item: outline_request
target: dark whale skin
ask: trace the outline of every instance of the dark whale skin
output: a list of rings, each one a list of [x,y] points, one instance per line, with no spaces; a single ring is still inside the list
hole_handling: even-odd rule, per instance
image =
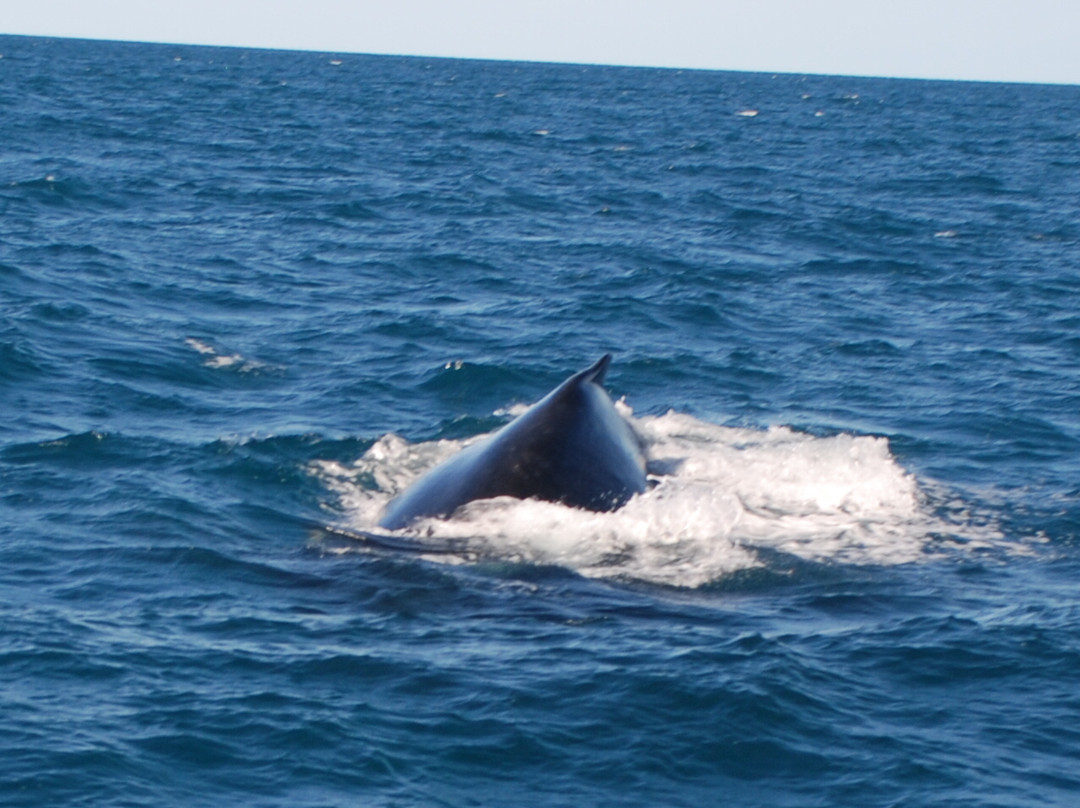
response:
[[[397,531],[421,517],[447,517],[467,502],[501,496],[550,501],[593,511],[613,511],[646,488],[645,456],[635,432],[615,408],[602,383],[612,356],[606,353],[596,364],[570,377],[535,405],[490,437],[467,448],[430,471],[387,505],[378,526]]]

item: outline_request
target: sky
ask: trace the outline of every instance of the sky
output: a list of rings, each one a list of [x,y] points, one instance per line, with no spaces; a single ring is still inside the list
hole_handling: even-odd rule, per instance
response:
[[[335,53],[371,53],[780,72],[1080,84],[1080,3],[1076,0],[171,0],[27,0],[5,3],[0,11],[0,33],[307,50]]]

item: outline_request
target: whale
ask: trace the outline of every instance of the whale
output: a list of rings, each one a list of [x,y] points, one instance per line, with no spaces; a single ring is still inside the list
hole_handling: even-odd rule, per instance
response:
[[[500,497],[541,500],[597,512],[614,511],[646,489],[646,458],[642,443],[627,420],[620,415],[602,384],[613,356],[605,354],[595,364],[573,375],[499,431],[467,447],[423,475],[387,504],[377,524],[390,531],[402,529],[421,518],[449,518],[462,506],[472,501]]]

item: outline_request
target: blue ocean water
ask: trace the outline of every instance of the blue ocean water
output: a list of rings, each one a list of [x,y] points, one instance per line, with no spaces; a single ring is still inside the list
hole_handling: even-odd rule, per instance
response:
[[[436,60],[0,37],[0,803],[7,805],[149,805],[1074,806],[1080,798],[1080,88]],[[433,462],[488,431],[608,350],[615,355],[607,385],[658,463],[655,487],[615,514],[589,515],[547,503],[489,502],[380,546],[359,539],[390,496]]]

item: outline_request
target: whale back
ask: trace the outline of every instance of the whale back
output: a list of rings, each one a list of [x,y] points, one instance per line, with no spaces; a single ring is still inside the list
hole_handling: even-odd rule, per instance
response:
[[[520,416],[488,438],[465,449],[421,477],[417,482],[389,503],[379,523],[384,529],[400,529],[420,517],[447,517],[467,502],[501,496],[550,501],[595,511],[612,511],[645,489],[645,458],[638,439],[629,424],[616,410],[602,384],[612,356],[608,353],[592,366],[570,377]]]

